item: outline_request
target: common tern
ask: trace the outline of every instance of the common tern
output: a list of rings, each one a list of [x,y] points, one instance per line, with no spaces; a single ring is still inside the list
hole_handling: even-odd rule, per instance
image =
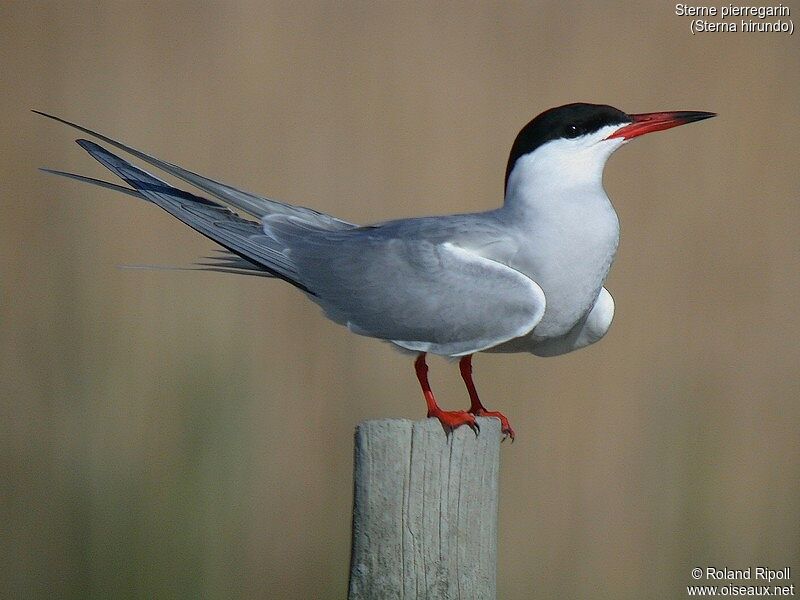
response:
[[[226,249],[220,260],[198,266],[211,270],[276,277],[293,284],[321,307],[327,317],[357,334],[377,338],[416,355],[414,365],[427,405],[427,415],[438,419],[446,432],[465,424],[478,431],[476,416],[499,417],[504,435],[514,438],[514,432],[503,413],[487,410],[481,402],[472,379],[472,355],[478,352],[524,352],[542,356],[560,355],[596,343],[608,330],[614,314],[613,298],[603,286],[619,245],[618,217],[601,183],[605,163],[614,151],[637,136],[716,116],[709,112],[687,111],[629,114],[607,105],[575,103],[546,110],[523,127],[514,141],[507,164],[503,206],[486,212],[402,219],[361,226],[312,209],[280,202],[231,187],[154,157],[94,131],[52,115],[33,111],[79,130],[192,185],[222,202],[217,202],[177,188],[84,138],[76,143],[126,183],[127,187],[63,171],[43,170],[132,195],[151,202]],[[439,408],[428,381],[427,353],[457,358],[471,402],[467,411],[446,411]],[[230,207],[256,218],[243,218]]]

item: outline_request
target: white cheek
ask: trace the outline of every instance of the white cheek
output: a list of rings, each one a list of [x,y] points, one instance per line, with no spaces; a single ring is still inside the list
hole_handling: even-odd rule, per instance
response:
[[[509,188],[517,186],[527,187],[533,185],[543,188],[560,187],[569,187],[600,184],[602,177],[602,170],[608,158],[625,141],[617,139],[588,142],[584,137],[573,140],[556,140],[546,144],[530,154],[519,158],[509,178]]]
[[[519,158],[511,172],[508,181],[506,199],[514,202],[514,197],[524,197],[527,205],[531,202],[546,204],[548,197],[555,198],[572,190],[591,190],[596,192],[602,190],[602,177],[604,165],[612,153],[624,144],[625,140],[620,138],[606,139],[625,124],[606,126],[591,134],[572,139],[563,138],[547,142],[530,153]]]

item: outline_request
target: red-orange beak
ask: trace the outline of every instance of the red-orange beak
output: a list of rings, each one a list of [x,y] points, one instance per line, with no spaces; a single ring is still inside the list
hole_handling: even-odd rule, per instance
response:
[[[668,112],[633,114],[629,115],[634,122],[622,127],[606,138],[607,139],[622,138],[626,140],[643,135],[648,133],[667,129],[688,123],[714,117],[717,113],[697,111],[676,111],[672,112]]]

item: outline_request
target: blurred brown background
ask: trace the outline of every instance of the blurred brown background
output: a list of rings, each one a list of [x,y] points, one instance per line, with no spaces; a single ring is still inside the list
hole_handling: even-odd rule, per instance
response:
[[[77,133],[28,112],[32,108],[55,112],[183,166],[238,186],[363,222],[406,216],[487,209],[500,203],[507,150],[520,127],[542,109],[572,101],[606,102],[630,112],[688,109],[717,111],[719,118],[641,139],[620,151],[606,167],[606,186],[623,223],[620,252],[608,284],[618,307],[608,338],[587,350],[551,360],[516,354],[478,356],[475,378],[488,406],[504,409],[518,432],[517,443],[502,448],[499,598],[681,598],[692,566],[800,568],[800,334],[798,106],[800,102],[798,37],[772,33],[692,33],[669,3],[249,3],[19,2],[0,7],[2,170],[0,353],[3,596],[18,598],[343,598],[350,544],[352,433],[357,421],[380,417],[422,418],[425,409],[409,360],[384,344],[351,334],[325,320],[301,294],[282,282],[220,274],[123,270],[118,264],[188,265],[215,246],[159,210],[125,196],[38,173],[38,165],[112,178],[72,143]],[[431,380],[445,407],[468,405],[455,365],[433,359]]]

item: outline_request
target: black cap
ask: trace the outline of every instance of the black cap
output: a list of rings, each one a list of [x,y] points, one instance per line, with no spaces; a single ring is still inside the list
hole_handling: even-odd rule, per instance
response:
[[[622,111],[611,106],[585,103],[573,103],[549,109],[538,115],[522,128],[515,140],[510,152],[505,178],[505,185],[507,186],[509,176],[516,162],[519,158],[532,152],[541,145],[553,140],[563,138],[574,138],[597,131],[608,125],[620,125],[631,121],[631,117]]]

